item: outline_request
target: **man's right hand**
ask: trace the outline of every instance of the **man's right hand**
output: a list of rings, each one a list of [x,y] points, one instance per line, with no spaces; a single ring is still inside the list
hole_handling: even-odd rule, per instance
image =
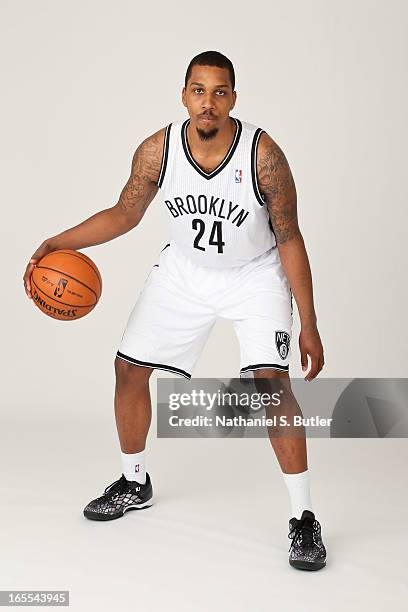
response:
[[[49,243],[45,242],[40,245],[40,247],[33,254],[26,268],[25,273],[23,279],[25,290],[28,298],[32,300],[31,289],[31,275],[34,268],[40,259],[53,250]]]

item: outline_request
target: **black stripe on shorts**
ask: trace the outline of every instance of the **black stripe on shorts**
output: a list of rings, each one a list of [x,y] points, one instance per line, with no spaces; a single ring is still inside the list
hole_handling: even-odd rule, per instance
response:
[[[182,376],[188,379],[191,379],[191,374],[181,369],[171,366],[163,364],[142,361],[126,355],[117,350],[117,357],[134,364],[146,367],[168,371]]]

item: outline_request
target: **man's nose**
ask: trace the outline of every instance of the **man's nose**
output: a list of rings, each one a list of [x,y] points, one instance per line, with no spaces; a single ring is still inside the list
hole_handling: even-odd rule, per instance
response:
[[[206,110],[208,110],[214,108],[214,101],[211,95],[212,94],[206,94],[203,96],[202,103],[202,108]]]

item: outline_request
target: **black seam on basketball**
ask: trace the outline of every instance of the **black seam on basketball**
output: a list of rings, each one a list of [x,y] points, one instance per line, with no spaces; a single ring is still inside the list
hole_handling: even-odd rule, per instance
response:
[[[233,142],[223,161],[210,173],[205,173],[195,161],[192,155],[188,144],[186,132],[190,119],[187,119],[183,124],[181,130],[181,138],[184,151],[188,161],[199,174],[208,180],[214,177],[224,169],[231,159],[239,143],[242,131],[242,123],[238,118],[231,117],[236,124],[236,130]]]
[[[285,366],[277,364],[270,364],[267,363],[263,364],[256,364],[247,366],[243,368],[241,368],[240,373],[253,370],[264,369],[275,369],[283,371],[288,371],[289,369],[289,365]]]
[[[168,371],[175,373],[179,373],[189,379],[192,378],[190,374],[183,370],[175,367],[164,364],[159,364],[148,362],[143,361],[135,359],[124,354],[119,351],[115,354],[120,358],[121,358],[137,365],[140,365]]]
[[[74,280],[86,288],[90,291],[95,295],[96,301],[95,303],[97,303],[98,299],[96,292],[94,290],[78,279],[64,272],[48,266],[38,266],[37,264],[36,268],[39,269],[46,269],[57,272],[63,276],[65,276]]]
[[[64,253],[74,257],[78,257],[82,261],[87,264],[88,264],[95,273],[97,276],[101,286],[102,286],[102,279],[100,274],[98,270],[95,265],[93,265],[88,261],[82,257],[79,256],[81,255],[85,255],[81,253],[74,253],[67,250],[61,249],[63,250],[58,250],[58,253]]]
[[[170,123],[166,128],[165,133],[162,158],[158,181],[157,184],[160,189],[162,186],[167,166],[168,158],[169,145],[171,129],[172,124]]]
[[[97,304],[97,302],[87,305],[81,305],[71,304],[60,301],[54,296],[52,296],[47,293],[40,287],[39,287],[32,277],[31,281],[34,286],[42,293],[47,297],[58,303],[58,304],[68,306],[72,308],[88,308]]]
[[[264,206],[265,202],[262,198],[258,183],[257,176],[257,170],[256,166],[257,160],[257,147],[261,134],[265,131],[260,128],[257,128],[254,134],[252,142],[251,151],[251,174],[254,193],[257,200],[261,206]]]

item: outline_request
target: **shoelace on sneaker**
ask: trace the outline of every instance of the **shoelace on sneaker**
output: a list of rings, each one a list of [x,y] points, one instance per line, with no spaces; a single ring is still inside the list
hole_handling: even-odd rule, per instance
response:
[[[308,517],[304,517],[306,518],[297,521],[288,536],[292,541],[289,552],[295,544],[297,542],[301,539],[301,544],[302,548],[312,548],[315,544],[313,536],[314,532],[318,532],[318,524],[317,520],[313,521]]]
[[[123,492],[126,488],[127,484],[126,483],[126,478],[122,475],[119,479],[115,481],[105,489],[104,494],[108,493],[112,495],[116,493],[118,493]]]

